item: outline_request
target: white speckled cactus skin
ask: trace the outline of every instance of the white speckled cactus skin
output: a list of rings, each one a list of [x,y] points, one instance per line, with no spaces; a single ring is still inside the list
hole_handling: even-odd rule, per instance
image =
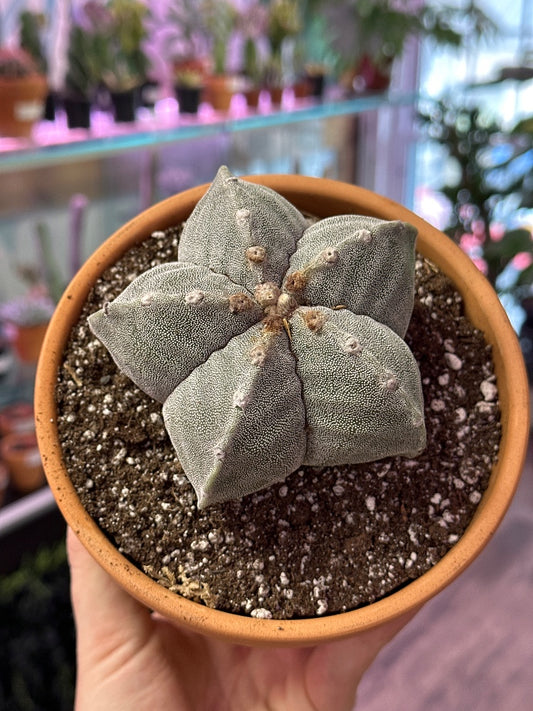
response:
[[[284,479],[302,465],[324,466],[366,462],[393,455],[416,456],[425,447],[426,435],[423,414],[423,397],[417,364],[403,339],[413,310],[415,229],[407,224],[348,214],[324,219],[312,225],[287,200],[268,188],[237,179],[223,166],[187,221],[179,243],[178,262],[155,267],[134,280],[119,297],[89,318],[90,327],[110,352],[118,366],[143,390],[163,404],[164,422],[179,459],[196,492],[200,508],[246,495]]]

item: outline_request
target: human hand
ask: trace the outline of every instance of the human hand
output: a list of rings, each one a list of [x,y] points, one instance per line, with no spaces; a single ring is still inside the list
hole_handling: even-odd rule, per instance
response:
[[[77,679],[75,711],[209,711],[352,711],[359,681],[378,653],[416,613],[409,613],[377,629],[367,631],[348,639],[307,648],[250,648],[209,638],[180,627],[149,610],[126,593],[94,560],[69,529],[67,543],[71,572],[72,601],[77,633]]]

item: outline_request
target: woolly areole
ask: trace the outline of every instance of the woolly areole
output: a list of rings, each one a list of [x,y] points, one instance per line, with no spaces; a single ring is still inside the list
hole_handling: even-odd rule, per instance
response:
[[[302,465],[323,466],[365,462],[396,455],[414,457],[426,447],[422,391],[417,363],[403,339],[412,313],[414,293],[414,247],[416,230],[408,224],[355,215],[328,217],[311,225],[291,203],[269,188],[238,179],[223,166],[187,221],[180,239],[177,262],[160,265],[137,277],[117,298],[89,317],[89,324],[122,371],[149,395],[163,403],[164,423],[184,471],[196,491],[199,508],[247,495],[284,479]]]

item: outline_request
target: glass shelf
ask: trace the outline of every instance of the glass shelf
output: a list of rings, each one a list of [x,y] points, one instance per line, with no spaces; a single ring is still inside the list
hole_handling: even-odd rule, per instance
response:
[[[138,111],[136,123],[131,124],[115,124],[109,113],[96,111],[92,114],[91,129],[67,129],[65,115],[61,111],[54,122],[42,122],[36,126],[32,139],[0,138],[0,173],[53,165],[87,159],[100,158],[131,150],[154,148],[165,144],[191,140],[219,134],[255,130],[372,111],[383,107],[406,105],[414,102],[415,96],[408,94],[389,93],[383,94],[368,94],[346,99],[332,97],[322,102],[310,99],[296,100],[290,93],[284,96],[281,108],[272,108],[268,101],[262,103],[257,111],[248,110],[243,96],[236,95],[230,112],[223,114],[215,111],[207,104],[202,105],[198,116],[188,117],[179,114],[177,102],[171,98],[158,102],[154,110],[142,109]]]

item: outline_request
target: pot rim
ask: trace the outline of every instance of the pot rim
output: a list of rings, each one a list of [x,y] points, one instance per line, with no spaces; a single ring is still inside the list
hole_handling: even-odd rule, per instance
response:
[[[499,459],[492,472],[488,487],[469,526],[461,538],[439,562],[424,574],[401,589],[376,602],[352,611],[322,617],[285,620],[257,619],[212,609],[168,591],[134,566],[113,546],[82,506],[64,465],[56,426],[55,385],[61,358],[69,333],[96,278],[135,244],[149,237],[152,232],[177,224],[186,219],[209,185],[193,188],[158,203],[122,226],[93,253],[68,286],[51,320],[42,349],[36,376],[35,403],[37,436],[48,482],[58,505],[68,524],[98,563],[138,600],[167,617],[199,632],[241,644],[262,645],[308,645],[344,638],[382,624],[422,605],[449,584],[474,560],[491,538],[512,500],[525,459],[529,432],[529,394],[527,376],[518,340],[494,290],[466,255],[449,238],[403,206],[363,188],[327,179],[288,175],[246,176],[249,181],[264,184],[281,193],[301,210],[325,217],[333,214],[360,213],[385,219],[408,221],[418,229],[417,248],[447,274],[463,297],[467,315],[491,343],[500,397],[502,433]]]

